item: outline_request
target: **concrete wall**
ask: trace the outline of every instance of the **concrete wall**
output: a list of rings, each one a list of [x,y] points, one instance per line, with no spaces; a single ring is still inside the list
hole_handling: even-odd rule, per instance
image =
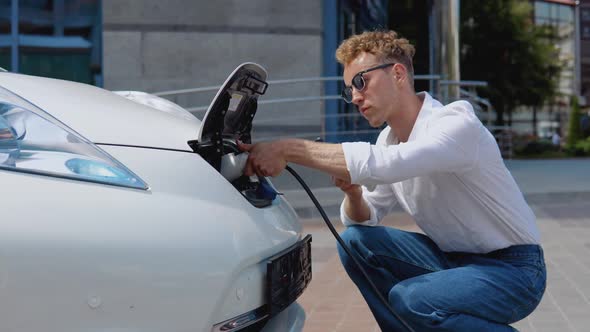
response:
[[[270,80],[303,77],[322,76],[322,2],[315,0],[284,1],[280,0],[220,0],[214,1],[196,0],[103,0],[103,63],[105,88],[112,90],[137,90],[151,92],[196,87],[220,85],[234,68],[242,62],[250,61],[259,63],[267,69]],[[281,118],[284,123],[296,126],[319,126],[321,122],[322,103],[318,102],[260,105],[255,124],[273,123],[274,119]],[[322,95],[322,87],[320,83],[290,85],[271,85],[263,99],[286,97]],[[178,96],[170,99],[185,107],[207,105],[213,96],[212,92]]]

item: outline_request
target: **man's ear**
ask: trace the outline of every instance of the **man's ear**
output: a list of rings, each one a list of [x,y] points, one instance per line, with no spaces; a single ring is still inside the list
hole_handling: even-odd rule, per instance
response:
[[[400,63],[397,63],[392,67],[395,80],[397,82],[403,81],[404,79],[407,75],[407,71],[404,65]]]

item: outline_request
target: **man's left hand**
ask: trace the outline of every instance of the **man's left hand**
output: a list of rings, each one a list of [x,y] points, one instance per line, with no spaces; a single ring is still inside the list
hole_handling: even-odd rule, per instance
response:
[[[244,175],[249,176],[256,174],[259,176],[270,176],[274,177],[279,175],[285,168],[287,164],[287,161],[285,157],[285,152],[279,141],[274,141],[272,142],[264,142],[253,144],[249,144],[238,142],[238,145],[241,150],[249,153],[247,164],[244,170]]]

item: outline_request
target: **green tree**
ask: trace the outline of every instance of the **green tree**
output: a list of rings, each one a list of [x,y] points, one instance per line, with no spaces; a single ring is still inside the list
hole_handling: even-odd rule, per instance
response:
[[[556,36],[554,29],[547,26],[536,26],[533,21],[533,9],[530,3],[524,0],[488,0],[484,1],[461,1],[461,65],[462,79],[488,81],[488,87],[482,88],[479,93],[491,100],[497,114],[496,125],[504,125],[504,114],[510,114],[517,106],[540,106],[555,96],[557,84],[562,66],[558,56],[559,52],[554,43]]]
[[[581,114],[579,105],[577,97],[573,96],[571,101],[572,109],[569,120],[568,127],[568,133],[566,147],[568,151],[573,151],[577,142],[581,139],[582,135],[581,134],[581,129],[580,122]]]

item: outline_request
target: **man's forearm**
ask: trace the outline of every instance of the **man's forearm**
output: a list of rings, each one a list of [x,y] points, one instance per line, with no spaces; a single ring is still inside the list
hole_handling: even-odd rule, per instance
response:
[[[285,154],[287,162],[291,162],[322,171],[327,173],[335,177],[345,180],[350,181],[350,176],[342,148],[341,144],[322,143],[299,139],[287,139],[280,141],[281,147]]]
[[[346,181],[350,181],[350,174],[347,168],[346,162],[341,144],[322,143],[299,139],[286,139],[279,141],[282,151],[284,151],[287,162],[291,162],[325,172],[335,177]],[[349,218],[358,222],[362,222],[370,218],[370,210],[362,195],[362,191],[358,186],[358,191],[349,193],[345,195],[344,206],[344,210]]]
[[[362,222],[370,219],[370,210],[367,204],[363,198],[362,194],[348,195],[350,194],[345,195],[345,198],[343,203],[344,211],[348,217],[354,221],[358,222]]]

